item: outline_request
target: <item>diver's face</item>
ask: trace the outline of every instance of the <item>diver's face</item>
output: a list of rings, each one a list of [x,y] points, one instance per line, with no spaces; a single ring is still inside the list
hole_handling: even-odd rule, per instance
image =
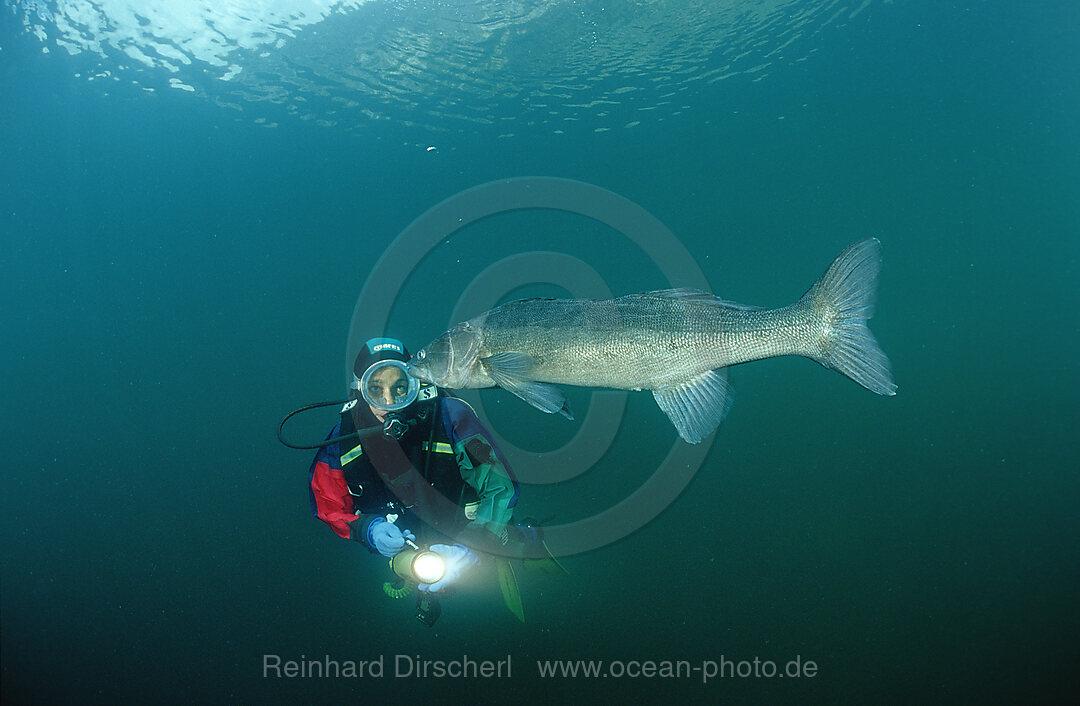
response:
[[[368,380],[366,394],[369,400],[390,406],[407,394],[409,390],[409,384],[405,372],[396,366],[387,366],[374,372]],[[381,422],[385,421],[388,411],[369,404],[369,408],[374,416]]]

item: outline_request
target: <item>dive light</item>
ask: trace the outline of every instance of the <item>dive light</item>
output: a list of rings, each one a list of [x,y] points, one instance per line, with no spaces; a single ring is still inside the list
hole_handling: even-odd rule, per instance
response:
[[[422,549],[410,540],[406,540],[408,546],[392,558],[390,563],[393,572],[403,579],[423,584],[432,584],[443,578],[446,570],[445,560],[437,553],[428,549]]]

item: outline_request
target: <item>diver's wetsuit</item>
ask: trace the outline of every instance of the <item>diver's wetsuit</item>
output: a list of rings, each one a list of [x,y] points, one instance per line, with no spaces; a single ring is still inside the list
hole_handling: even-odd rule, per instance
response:
[[[439,396],[437,405],[434,400],[415,403],[400,416],[413,422],[399,442],[377,435],[361,440],[351,439],[333,443],[319,450],[309,469],[311,510],[339,536],[361,542],[373,552],[366,539],[368,526],[377,518],[398,514],[397,524],[416,533],[425,543],[435,538],[423,536],[432,530],[454,539],[465,526],[486,528],[496,535],[504,534],[518,497],[518,485],[502,455],[467,403],[455,397]],[[342,418],[326,438],[352,433],[358,425],[365,427],[379,424],[362,402],[342,414]],[[438,419],[433,421],[431,411],[438,410]],[[427,460],[429,441],[433,447]]]

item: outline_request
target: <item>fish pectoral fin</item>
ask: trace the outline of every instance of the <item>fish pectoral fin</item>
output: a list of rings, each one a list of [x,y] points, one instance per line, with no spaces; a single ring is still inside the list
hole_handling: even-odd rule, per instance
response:
[[[530,379],[529,375],[536,365],[535,359],[529,354],[518,351],[508,351],[481,358],[480,362],[492,376],[496,373],[525,379]]]
[[[676,386],[653,390],[654,399],[675,426],[681,438],[690,443],[698,443],[717,428],[730,408],[732,401],[731,387],[728,382],[725,369],[707,371]]]
[[[516,352],[504,352],[480,359],[488,374],[496,384],[533,406],[547,413],[559,413],[572,421],[574,418],[564,393],[556,387],[533,380],[529,375],[535,364],[535,360],[526,353]]]
[[[563,392],[558,388],[551,385],[530,381],[500,381],[494,374],[493,377],[498,385],[533,406],[547,413],[558,413],[570,420],[574,419],[569,404]]]

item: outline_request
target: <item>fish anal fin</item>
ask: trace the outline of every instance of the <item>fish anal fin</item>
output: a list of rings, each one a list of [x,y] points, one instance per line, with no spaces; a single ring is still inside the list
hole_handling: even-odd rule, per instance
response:
[[[732,401],[732,396],[725,369],[719,369],[705,372],[678,385],[652,391],[657,404],[673,423],[681,438],[690,443],[699,443],[717,428],[730,408]]]

